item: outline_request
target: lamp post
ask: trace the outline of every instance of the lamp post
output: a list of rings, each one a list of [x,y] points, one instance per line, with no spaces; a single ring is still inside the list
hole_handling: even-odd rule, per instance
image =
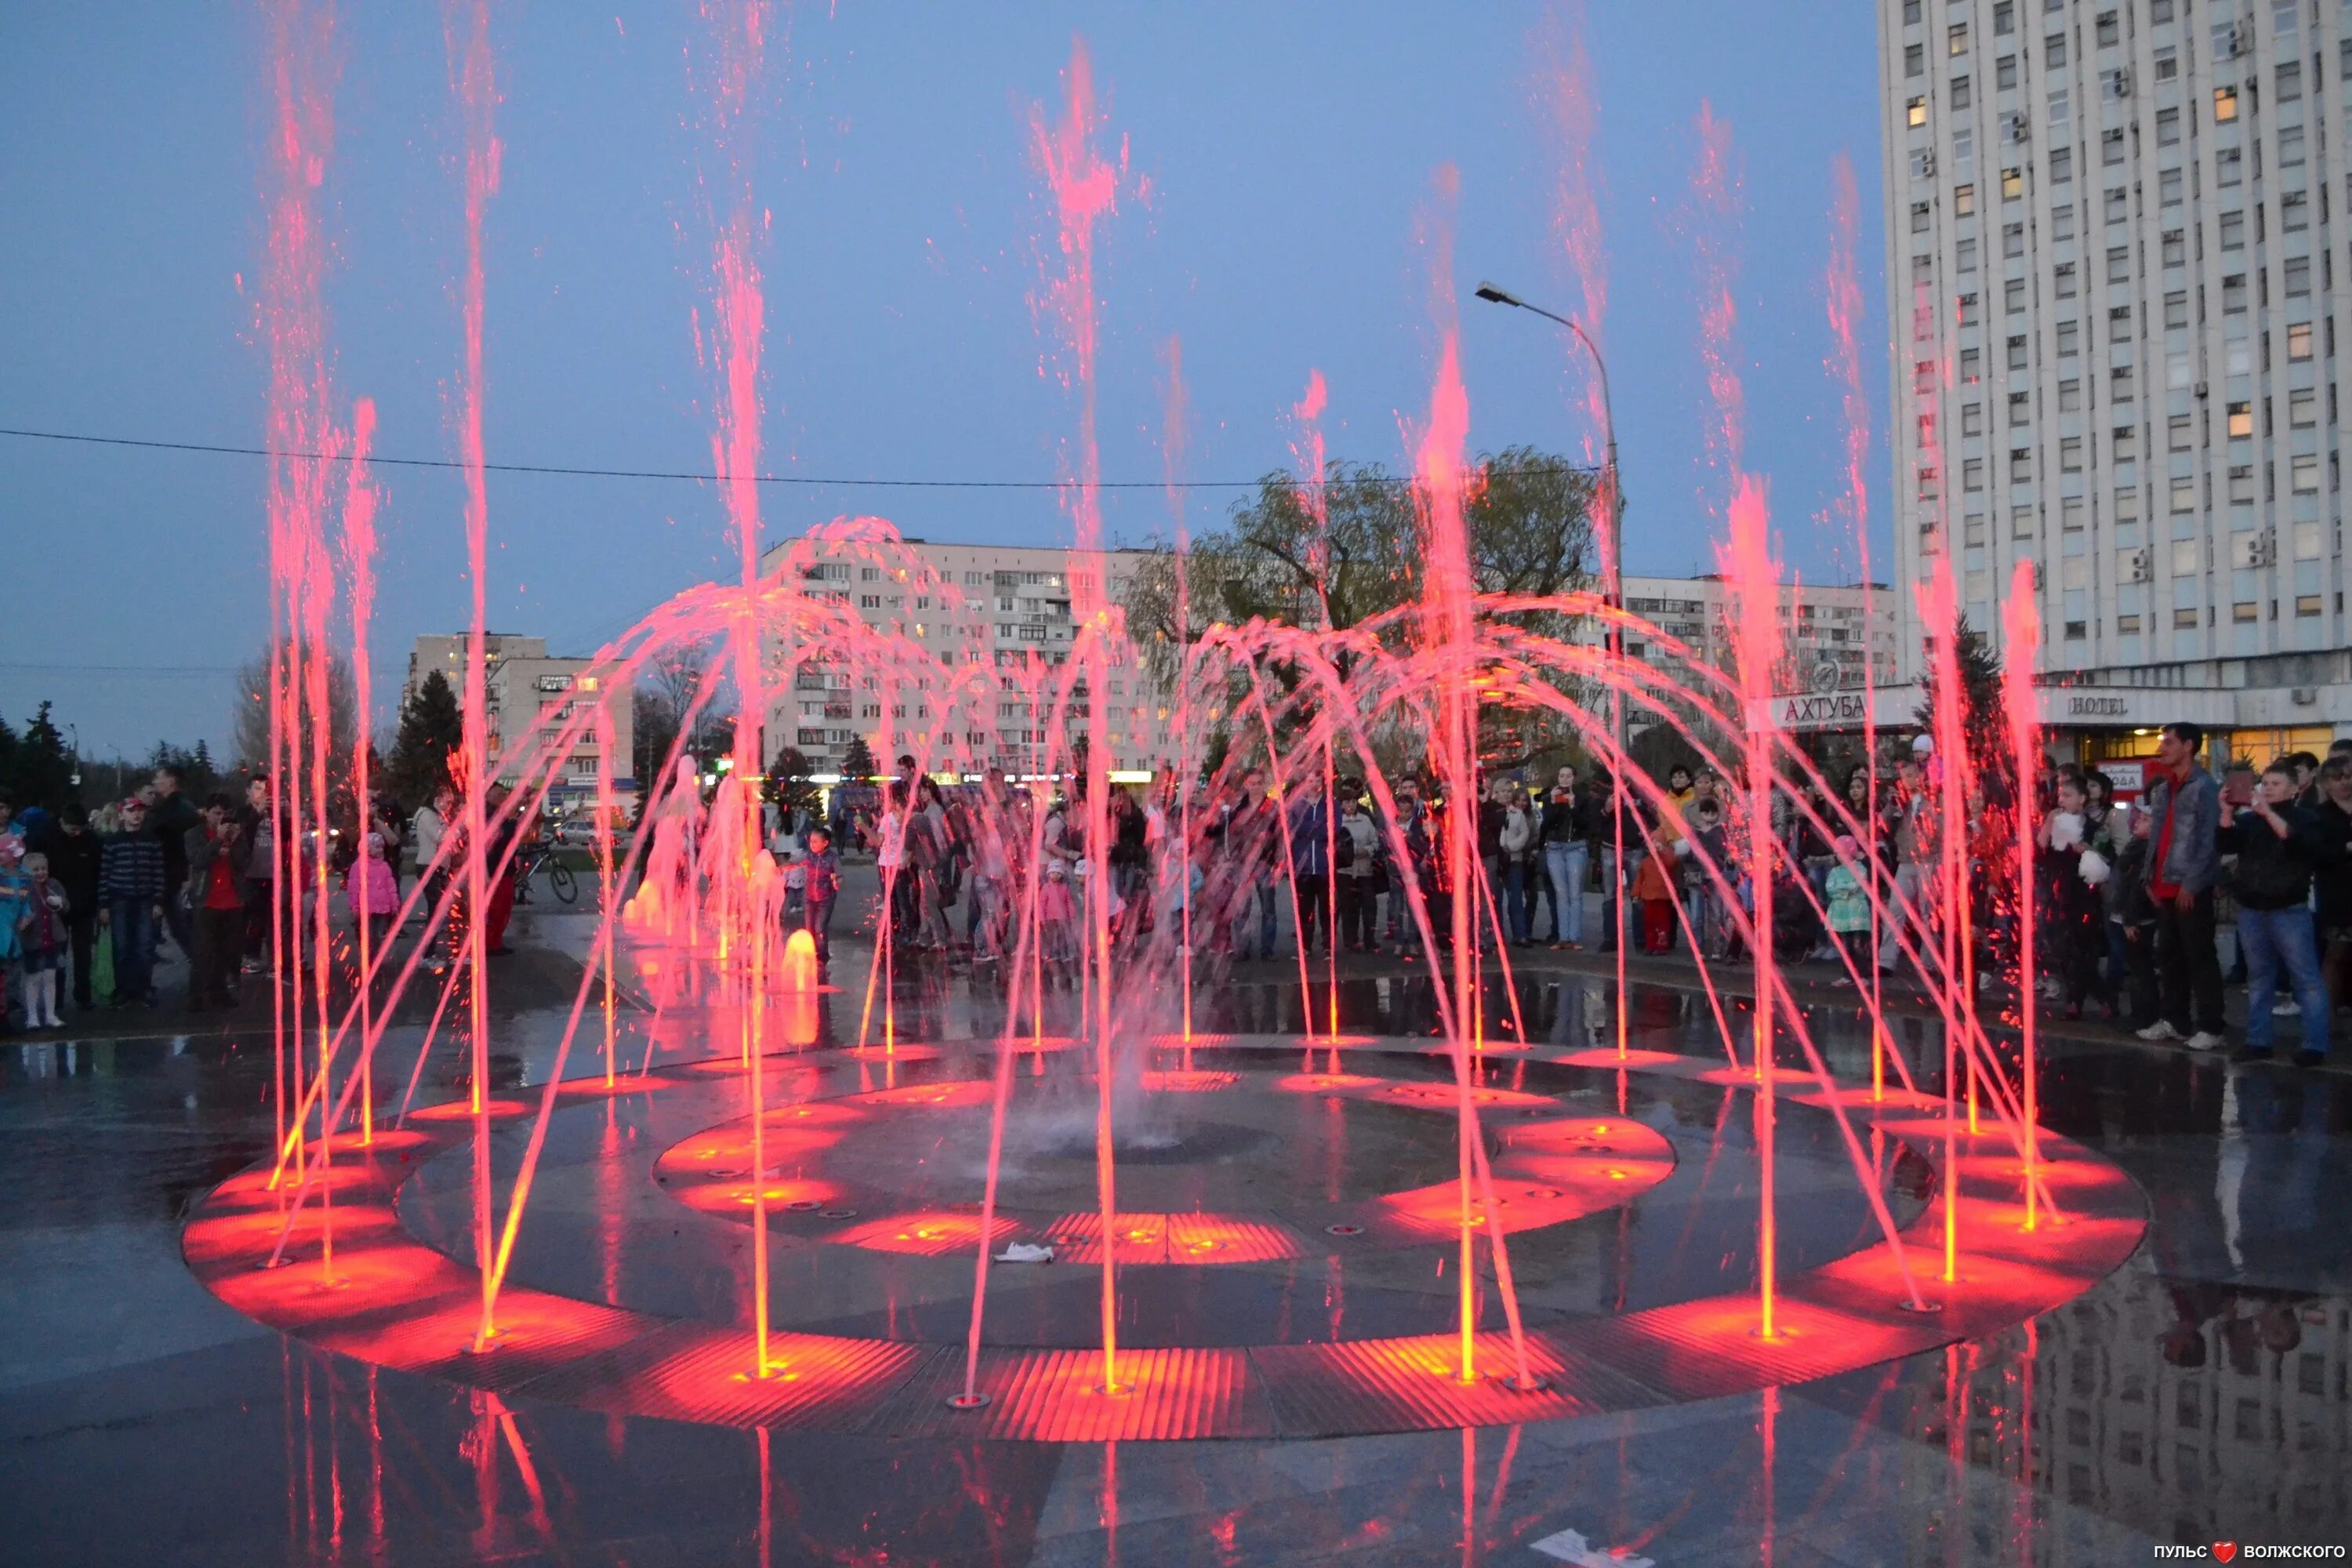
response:
[[[1606,645],[1621,674],[1623,667],[1622,495],[1613,415],[1605,361],[1594,342],[1577,321],[1531,303],[1492,282],[1482,280],[1475,290],[1476,299],[1529,311],[1567,329],[1591,357],[1599,379],[1604,430],[1603,505],[1609,546],[1603,563],[1604,601],[1612,613],[1605,630]],[[1625,847],[1623,835],[1624,769],[1628,765],[1626,722],[1622,689],[1613,682],[1611,688],[1610,721],[1616,758],[1612,770],[1612,832],[1615,849],[1610,873],[1618,964],[1616,1015],[1617,1048],[1622,1056],[1628,1045],[1628,1017],[1624,972],[1626,943]]]

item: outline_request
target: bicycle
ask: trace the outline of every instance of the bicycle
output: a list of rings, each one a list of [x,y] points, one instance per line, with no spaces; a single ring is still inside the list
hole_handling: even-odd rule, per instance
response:
[[[549,887],[561,903],[569,906],[577,900],[579,889],[577,878],[571,868],[554,855],[558,846],[552,839],[541,837],[520,852],[516,871],[516,904],[528,904],[531,877],[542,868],[547,869]]]

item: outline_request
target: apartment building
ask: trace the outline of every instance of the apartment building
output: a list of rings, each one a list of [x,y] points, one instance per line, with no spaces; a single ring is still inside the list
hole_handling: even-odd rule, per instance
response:
[[[2345,305],[2336,270],[2352,227],[2352,159],[2344,155],[2352,8],[2345,0],[1881,0],[1894,428],[1897,641],[1906,679],[1919,674],[1923,633],[1912,588],[1946,560],[1969,622],[1997,640],[2016,563],[2032,564],[2048,718],[2093,762],[2152,751],[2157,724],[2195,718],[2242,752],[2313,744],[2352,729],[2352,650],[2345,599],[2338,377]]]
[[[983,724],[966,713],[951,733],[942,733],[928,704],[866,687],[865,677],[843,666],[803,667],[791,692],[771,703],[766,743],[772,754],[787,742],[798,747],[818,774],[838,772],[854,741],[863,739],[880,763],[885,701],[894,745],[908,747],[923,735],[941,766],[999,764],[1022,773],[1046,766],[1051,713],[1016,672],[1034,658],[1050,666],[1066,663],[1076,634],[1070,584],[1076,551],[1056,547],[944,543],[908,538],[903,553],[920,561],[954,596],[922,593],[921,573],[888,563],[866,548],[843,545],[821,550],[803,570],[806,591],[840,600],[869,626],[895,630],[950,662],[979,657],[996,671],[997,700]],[[1110,747],[1104,764],[1115,772],[1142,773],[1178,755],[1170,696],[1143,668],[1129,665],[1108,671],[1104,692],[1075,691],[1064,719],[1071,740],[1087,733],[1092,701],[1102,701]],[[1134,573],[1151,557],[1150,552],[1110,550],[1100,553],[1109,601],[1122,603]],[[771,549],[763,564],[772,570],[786,544]]]
[[[628,687],[593,671],[594,660],[583,657],[550,656],[545,637],[493,633],[485,634],[486,718],[490,755],[501,758],[509,743],[533,729],[548,742],[560,739],[563,724],[585,706],[599,706],[602,711],[574,737],[549,800],[558,809],[593,805],[604,756],[609,754],[615,775],[610,786],[616,804],[625,807],[635,805],[636,782],[630,774],[634,735],[633,693]],[[469,635],[461,633],[448,636],[421,636],[415,639],[403,693],[404,701],[435,669],[442,673],[463,702]],[[514,783],[512,766],[502,770],[502,782]]]

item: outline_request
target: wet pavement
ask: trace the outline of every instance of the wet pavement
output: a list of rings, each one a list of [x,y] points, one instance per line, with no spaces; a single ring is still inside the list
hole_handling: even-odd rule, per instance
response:
[[[2119,1164],[2148,1196],[2147,1238],[2124,1267],[2067,1303],[1990,1338],[1782,1388],[1520,1425],[1328,1438],[1101,1444],[953,1440],[700,1425],[475,1391],[331,1354],[258,1326],[200,1286],[180,1252],[183,1219],[211,1187],[268,1152],[272,1047],[266,1019],[205,1033],[0,1047],[0,1557],[10,1563],[1180,1563],[1572,1562],[1570,1537],[1661,1564],[2147,1562],[2155,1543],[2352,1543],[2352,1098],[2341,1075],[2232,1066],[2129,1046],[2054,1041],[2045,1058],[2044,1122]],[[1649,1085],[1635,1108],[1675,1146],[1675,1170],[1648,1198],[1528,1237],[1528,1310],[1567,1321],[1738,1283],[1753,1266],[1743,1197],[1687,1202],[1718,1148],[1740,1149],[1748,1118],[1724,1087]],[[1172,1208],[1198,1167],[1289,1172],[1290,1190],[1199,1189],[1202,1198],[1280,1214],[1428,1179],[1431,1154],[1402,1111],[1350,1107],[1341,1155],[1257,1107],[1205,1116],[1191,1158],[1132,1168]],[[1255,1265],[1134,1304],[1133,1331],[1280,1342],[1317,1339],[1327,1281],[1310,1269]],[[795,1326],[952,1341],[964,1319],[952,1289],[924,1283],[935,1260],[876,1254],[805,1297]],[[1818,1114],[1786,1121],[1791,1248],[1828,1255],[1854,1242],[1869,1215]],[[1516,998],[1528,1040],[1571,1050],[1611,1037],[1615,1002],[1603,976],[1530,965]],[[1296,1033],[1331,999],[1265,964],[1201,990],[1195,1026],[1225,1034]],[[929,971],[906,978],[895,1012],[899,1040],[989,1037],[1003,1016],[991,977]],[[1436,1015],[1426,980],[1402,967],[1341,977],[1340,1028],[1395,1047],[1430,1036]],[[524,1230],[515,1278],[589,1294],[596,1206],[576,1193]],[[1695,991],[1647,983],[1628,999],[1634,1047],[1721,1059],[1714,1011]],[[946,1198],[970,1171],[969,1124],[941,1125],[938,1166],[908,1170],[887,1142],[844,1152],[843,1171],[916,1204]],[[534,1084],[548,1073],[563,1019],[552,1002],[499,1020],[493,1083]],[[735,1279],[650,1251],[632,1287],[722,1319],[736,1308]],[[710,1049],[709,1013],[625,1016],[624,1050],[667,1062]],[[992,1343],[1072,1336],[1087,1320],[1058,1283],[992,1320]],[[1435,1291],[1397,1275],[1349,1297],[1381,1332],[1441,1323]],[[1815,996],[1811,1026],[1840,1077],[1866,1079],[1868,1043],[1846,1004]],[[1941,1049],[1929,1021],[1905,1020],[1899,1043],[1923,1087],[1933,1089]],[[854,987],[824,999],[821,1042],[854,1044],[862,999]],[[650,1178],[612,1200],[654,1229],[679,1205]],[[431,1168],[402,1208],[411,1230],[435,1237],[442,1178]],[[1609,1102],[1611,1075],[1553,1067],[1547,1090]],[[1059,1201],[1086,1184],[1048,1148],[1031,1171]],[[775,1278],[843,1258],[844,1248],[782,1247]],[[460,1075],[439,1057],[425,1065],[421,1101],[449,1098]],[[1444,1063],[1388,1051],[1381,1071],[1443,1080]],[[551,1140],[551,1157],[589,1183],[596,1151]],[[419,1031],[402,1029],[379,1071],[404,1081]],[[725,1119],[679,1111],[658,1142]],[[825,1070],[885,1087],[838,1050]],[[1887,1169],[1885,1192],[1916,1212],[1901,1168]],[[560,950],[577,934],[551,919],[539,940]],[[1486,1016],[1513,1015],[1498,985]]]

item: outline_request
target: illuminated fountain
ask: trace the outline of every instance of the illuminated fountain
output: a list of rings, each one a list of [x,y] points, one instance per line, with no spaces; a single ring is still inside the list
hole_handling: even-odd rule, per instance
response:
[[[1055,216],[1041,304],[1073,398],[1074,637],[1066,661],[1005,665],[805,590],[818,561],[868,563],[961,626],[963,596],[877,517],[810,526],[760,571],[758,365],[766,319],[741,126],[761,70],[763,8],[722,17],[706,83],[728,182],[711,221],[719,420],[712,448],[741,574],[677,595],[602,650],[580,689],[623,692],[680,647],[719,645],[727,678],[701,690],[651,784],[627,855],[599,847],[600,910],[550,1071],[510,1099],[491,1094],[481,910],[597,705],[486,749],[478,635],[468,665],[465,816],[400,912],[457,940],[404,1095],[376,1094],[376,1056],[432,942],[366,952],[348,1005],[329,985],[323,879],[278,935],[298,984],[281,993],[279,1126],[275,1157],[216,1190],[188,1229],[188,1258],[218,1294],[261,1320],[378,1363],[598,1408],[747,1423],[1005,1436],[1188,1436],[1504,1423],[1791,1381],[1990,1331],[2087,1286],[2137,1243],[2137,1195],[2109,1167],[2037,1129],[2034,1044],[1979,1016],[1964,846],[1947,831],[1937,884],[1899,907],[1871,868],[1852,863],[1944,1025],[1932,1093],[1891,1041],[1875,974],[1846,970],[1873,1039],[1867,1086],[1836,1080],[1773,951],[1776,901],[1820,902],[1770,831],[1775,791],[1828,839],[1875,837],[1822,782],[1789,739],[1751,720],[1780,678],[1780,585],[1765,481],[1742,467],[1728,251],[1703,247],[1702,346],[1718,410],[1735,668],[1720,674],[1606,593],[1505,595],[1477,580],[1466,514],[1475,495],[1449,246],[1454,176],[1441,173],[1424,226],[1438,345],[1428,408],[1411,432],[1418,597],[1359,625],[1194,624],[1181,591],[1175,647],[1134,637],[1103,579],[1095,412],[1097,228],[1116,215],[1125,162],[1107,160],[1085,51],[1072,56],[1062,107],[1034,115],[1030,145]],[[893,949],[891,856],[862,973],[828,986],[761,834],[759,725],[739,722],[733,767],[707,797],[684,739],[723,689],[748,721],[822,671],[879,695],[881,756],[908,751],[922,775],[972,775],[1002,701],[1049,716],[1045,772],[1071,787],[1084,868],[1051,910],[1045,876],[1022,879],[986,1040],[904,1038],[900,1013],[933,979]],[[1395,787],[1410,768],[1435,785],[1423,867],[1400,887],[1437,1019],[1436,1043],[1342,1037],[1335,960],[1321,1008],[1301,962],[1302,1037],[1197,1034],[1195,985],[1219,977],[1181,874],[1154,881],[1164,919],[1115,947],[1103,692],[1147,667],[1168,670],[1187,746],[1177,833],[1189,849],[1211,802],[1262,762],[1283,784],[1361,777],[1400,868],[1416,863]],[[1731,854],[1685,847],[1749,963],[1697,966],[1719,1061],[1633,1047],[1621,971],[1613,1042],[1549,1053],[1531,1044],[1475,835],[1481,706],[1501,701],[1556,725],[1664,826],[1675,813],[1619,739],[1619,709],[1675,726],[1698,761],[1738,782]],[[1684,1152],[1661,1130],[1699,1095],[1745,1099],[1757,1211],[1730,1274],[1623,1311],[1563,1315],[1576,1227],[1674,1181]],[[537,1247],[593,1205],[531,1205],[535,1186],[578,1179],[541,1162],[555,1119],[591,1110],[650,1130],[639,1173],[674,1195],[741,1289],[724,1316],[699,1318],[569,1276]],[[363,464],[340,497],[289,480],[270,511],[289,655],[271,678],[281,813],[326,816],[322,654],[333,596],[323,543],[340,518],[361,626],[373,521]],[[461,437],[478,634],[487,521],[480,416],[480,227],[498,172],[485,9],[451,12],[468,139]],[[271,230],[289,249],[272,415],[289,442],[325,420],[304,167],[289,168]],[[1938,785],[1958,803],[2028,771],[2036,737],[2022,685],[2004,748],[1972,767],[1951,668],[1939,661]],[[1776,1197],[1784,1160],[1850,1174],[1851,1245],[1791,1244]],[[1231,1282],[1275,1268],[1323,1280],[1328,1323],[1258,1313]],[[1018,867],[1040,866],[1045,812],[1005,801],[986,820]],[[894,1311],[874,1332],[822,1326],[807,1311],[865,1281]],[[1713,222],[1729,222],[1728,131],[1706,121],[1699,194]],[[1320,376],[1297,409],[1307,510],[1321,517]],[[414,1104],[433,1054],[469,1058],[462,1101]],[[1234,739],[1223,765],[1195,777],[1194,724]],[[571,1071],[579,1032],[600,1000],[601,1069]],[[902,843],[914,795],[889,792],[877,827]],[[1324,1163],[1320,1183],[1276,1179],[1304,1149]],[[1015,1246],[1052,1254],[1052,1268],[1004,1277]],[[1930,625],[1951,625],[1948,577],[1929,586]],[[2031,596],[2021,592],[2011,646],[2032,647]],[[1512,1016],[1490,1016],[1489,970],[1503,976]],[[289,158],[314,128],[289,104]],[[1171,430],[1181,428],[1181,371],[1171,353]],[[1908,1152],[1910,1189],[1890,1177],[1890,1144]],[[479,784],[520,780],[501,806]]]

